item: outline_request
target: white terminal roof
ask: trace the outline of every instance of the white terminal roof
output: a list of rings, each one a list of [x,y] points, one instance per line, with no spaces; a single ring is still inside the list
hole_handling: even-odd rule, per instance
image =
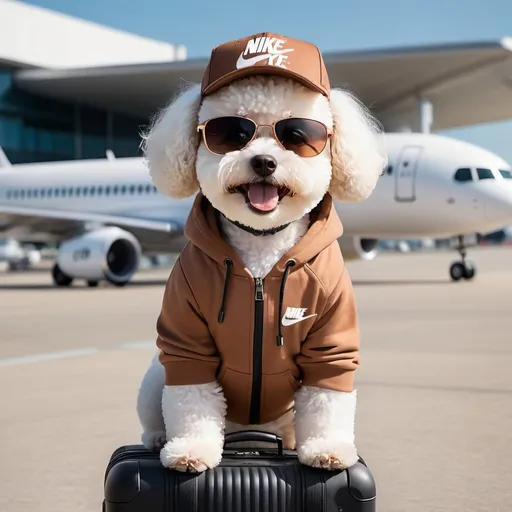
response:
[[[5,65],[17,68],[79,68],[181,60],[186,58],[186,48],[181,45],[175,45],[142,37],[86,21],[39,7],[23,3],[16,0],[0,0],[0,66]]]
[[[443,130],[455,127],[503,120],[512,118],[512,38],[497,41],[398,48],[372,51],[326,52],[324,56],[332,87],[346,86],[355,92],[361,100],[375,112],[388,131],[398,130],[406,124],[416,130],[419,119],[418,96],[432,101],[434,109],[433,130]],[[207,58],[175,62],[153,63],[84,69],[22,71],[17,75],[16,82],[19,87],[41,95],[94,105],[148,118],[155,110],[165,105],[185,83],[200,82],[207,63]]]

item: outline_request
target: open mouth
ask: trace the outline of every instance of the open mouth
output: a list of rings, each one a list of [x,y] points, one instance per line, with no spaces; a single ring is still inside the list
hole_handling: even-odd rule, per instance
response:
[[[291,195],[291,191],[286,187],[277,186],[267,183],[251,183],[234,187],[229,190],[230,193],[239,193],[243,195],[248,206],[257,213],[269,213],[275,210],[282,199],[287,195]]]

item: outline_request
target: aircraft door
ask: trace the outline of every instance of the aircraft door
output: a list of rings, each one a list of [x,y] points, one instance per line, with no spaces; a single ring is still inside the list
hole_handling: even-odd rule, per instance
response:
[[[423,148],[419,146],[407,146],[402,151],[400,155],[398,164],[395,173],[395,200],[399,202],[411,202],[416,200],[415,191],[416,177],[417,169],[421,153]]]

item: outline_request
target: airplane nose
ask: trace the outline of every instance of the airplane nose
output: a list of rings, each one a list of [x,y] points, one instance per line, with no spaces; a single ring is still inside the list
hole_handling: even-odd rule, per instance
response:
[[[487,220],[491,222],[502,223],[506,225],[512,224],[512,190],[511,188],[510,197],[504,197],[496,198],[491,201],[487,201],[485,207],[485,215]]]

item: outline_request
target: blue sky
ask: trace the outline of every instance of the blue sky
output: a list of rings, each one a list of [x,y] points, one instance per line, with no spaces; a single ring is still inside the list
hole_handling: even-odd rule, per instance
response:
[[[266,30],[312,41],[323,51],[365,49],[407,45],[482,40],[497,40],[512,33],[512,0],[324,0],[320,2],[300,0],[248,1],[220,0],[187,1],[175,0],[24,0],[30,3],[144,36],[187,46],[189,57],[207,56],[212,47],[227,40]],[[512,120],[505,122],[482,125],[449,131],[444,133],[487,147],[512,163]]]

